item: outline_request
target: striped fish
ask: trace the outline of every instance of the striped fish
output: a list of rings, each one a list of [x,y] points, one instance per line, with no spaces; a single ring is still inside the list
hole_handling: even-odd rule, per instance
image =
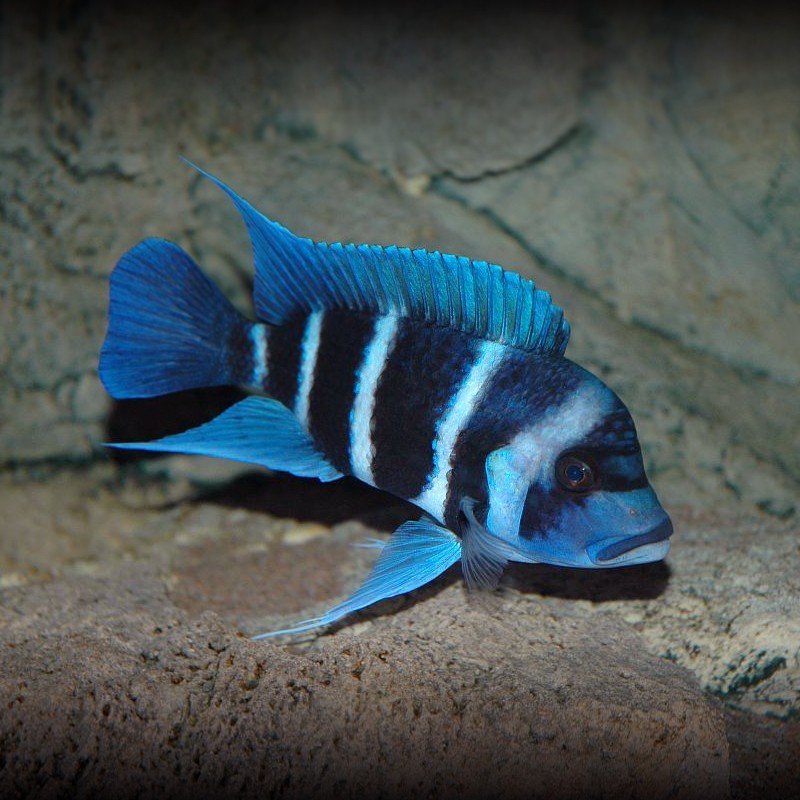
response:
[[[321,616],[264,637],[330,624],[361,608],[426,584],[459,560],[468,585],[494,587],[509,560],[586,567],[611,567],[660,560],[668,551],[672,525],[646,478],[634,424],[626,407],[599,379],[564,357],[570,331],[561,309],[533,283],[491,264],[436,252],[391,247],[314,243],[269,220],[220,181],[207,174],[231,198],[247,225],[254,250],[256,323],[242,317],[181,247],[162,239],[146,239],[123,256],[112,273],[108,330],[98,372],[113,398],[150,397],[197,387],[240,383],[254,392],[203,426],[150,442],[116,443],[113,447],[198,454],[234,459],[329,482],[347,474],[415,503],[426,515],[401,525],[383,546],[372,573],[353,595]]]

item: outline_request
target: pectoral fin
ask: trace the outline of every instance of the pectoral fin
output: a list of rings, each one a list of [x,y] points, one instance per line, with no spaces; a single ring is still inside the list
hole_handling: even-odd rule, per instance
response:
[[[257,635],[253,639],[261,639],[279,635],[297,633],[338,621],[347,615],[381,600],[409,592],[424,585],[437,577],[458,560],[462,551],[461,543],[456,535],[431,520],[424,520],[404,522],[392,535],[382,548],[381,553],[370,575],[361,587],[346,600],[319,617],[306,620],[290,628]]]
[[[461,533],[462,551],[462,569],[466,583],[471,588],[495,588],[508,562],[519,555],[516,548],[492,533],[482,524],[477,519],[474,512],[477,501],[470,497],[464,497],[461,502],[461,509],[464,522]]]

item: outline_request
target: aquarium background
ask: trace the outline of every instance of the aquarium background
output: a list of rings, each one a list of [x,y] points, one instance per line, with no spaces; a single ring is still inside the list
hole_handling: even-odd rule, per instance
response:
[[[621,765],[638,760],[652,778],[636,790],[662,797],[706,783],[741,797],[759,789],[792,793],[800,707],[800,338],[800,12],[789,4],[705,7],[692,4],[565,4],[521,10],[445,3],[432,9],[293,4],[42,2],[0,11],[0,515],[0,694],[10,699],[0,733],[11,757],[0,763],[0,779],[22,794],[34,786],[115,787],[109,753],[136,751],[121,771],[132,793],[168,787],[177,763],[191,785],[230,794],[397,791],[462,794],[487,775],[509,792],[575,797],[595,786],[610,796],[636,783]],[[496,597],[467,597],[457,576],[309,643],[255,645],[240,636],[310,615],[358,583],[370,560],[350,542],[391,531],[409,509],[353,483],[325,487],[210,459],[110,457],[102,441],[152,438],[205,421],[240,396],[237,389],[198,391],[160,400],[113,403],[96,377],[97,357],[105,330],[109,274],[120,254],[148,235],[173,239],[189,251],[241,309],[251,315],[252,265],[245,229],[226,197],[180,158],[213,172],[274,219],[313,239],[426,247],[484,259],[516,270],[550,292],[573,326],[568,356],[600,375],[628,404],[636,421],[649,476],[677,525],[669,564],[594,575],[544,568],[513,569]],[[410,775],[414,739],[449,755]],[[583,754],[587,772],[564,776],[561,746]],[[462,769],[484,739],[491,754],[468,782]],[[220,735],[239,718],[249,755],[230,756],[237,740]],[[50,663],[58,678],[24,677]],[[186,711],[199,697],[220,713]],[[279,744],[256,747],[265,725]],[[536,778],[520,766],[535,756],[541,766]],[[44,756],[41,730],[57,731]],[[67,711],[56,721],[46,709],[59,704]],[[130,721],[151,719],[146,736]]]

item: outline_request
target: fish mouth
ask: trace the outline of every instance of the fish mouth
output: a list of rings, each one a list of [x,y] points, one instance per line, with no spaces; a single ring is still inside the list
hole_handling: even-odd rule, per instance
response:
[[[662,522],[644,533],[632,536],[610,537],[591,544],[587,548],[587,552],[593,563],[603,567],[647,563],[663,559],[668,553],[670,545],[668,540],[673,532],[673,528],[670,518],[666,517]]]

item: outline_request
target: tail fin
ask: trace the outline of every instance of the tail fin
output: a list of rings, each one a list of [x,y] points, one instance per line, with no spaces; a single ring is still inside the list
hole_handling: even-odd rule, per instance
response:
[[[120,259],[111,276],[108,331],[101,351],[99,374],[106,389],[115,398],[151,397],[191,388],[252,382],[254,374],[254,326],[237,311],[190,257],[176,244],[160,239],[146,239],[130,250]]]

